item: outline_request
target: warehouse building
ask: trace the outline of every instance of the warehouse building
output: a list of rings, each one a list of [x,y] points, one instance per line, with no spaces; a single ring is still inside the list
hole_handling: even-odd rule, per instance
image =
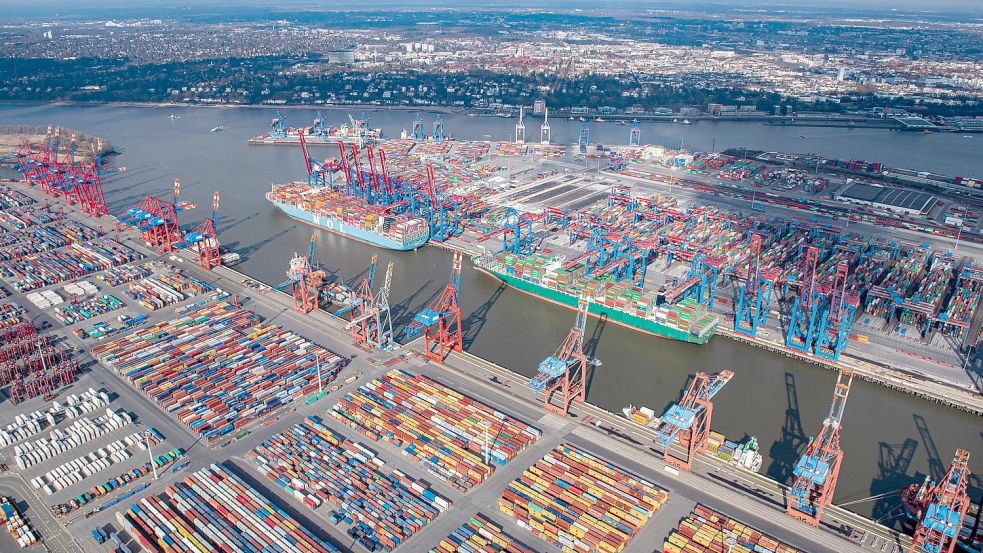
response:
[[[888,211],[910,215],[927,215],[939,202],[938,198],[930,194],[906,189],[884,187],[858,183],[853,183],[843,188],[836,196],[837,200],[850,203],[868,206]]]

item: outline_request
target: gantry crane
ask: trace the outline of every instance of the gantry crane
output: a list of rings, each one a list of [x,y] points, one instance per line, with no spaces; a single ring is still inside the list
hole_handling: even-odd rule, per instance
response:
[[[433,125],[432,140],[438,142],[442,142],[445,138],[444,125],[440,113],[435,118]]]
[[[480,243],[502,235],[503,242],[502,251],[518,255],[532,253],[532,222],[522,217],[514,208],[506,208],[499,221],[499,227],[476,238],[476,242]]]
[[[846,289],[849,275],[849,265],[842,261],[837,266],[833,285],[824,306],[821,311],[815,347],[816,355],[836,361],[848,342],[859,300],[859,295]]]
[[[786,339],[786,346],[804,352],[811,352],[817,336],[816,320],[823,298],[817,286],[816,278],[819,250],[815,247],[810,246],[806,251],[803,262],[801,288],[792,309]]]
[[[680,402],[672,404],[666,411],[657,430],[656,442],[663,446],[665,463],[682,470],[690,471],[697,453],[705,453],[710,432],[713,407],[712,399],[734,375],[733,371],[726,370],[712,375],[700,371],[695,374]],[[677,440],[686,452],[686,459],[672,455],[671,447]]]
[[[639,122],[636,118],[632,122],[630,130],[629,137],[628,145],[634,147],[640,146],[640,129]]]
[[[452,262],[450,281],[429,307],[417,313],[413,320],[403,330],[409,338],[417,337],[422,331],[425,337],[426,353],[430,359],[442,362],[451,351],[463,351],[463,338],[460,308],[458,304],[458,298],[463,260],[463,252],[455,250]]]
[[[917,515],[919,519],[909,553],[923,552],[928,553],[953,553],[971,500],[968,495],[967,490],[970,473],[968,466],[970,454],[967,450],[957,449],[952,463],[948,471],[939,482],[928,482],[920,488],[914,500],[917,504]]]
[[[520,111],[519,118],[515,126],[515,143],[520,144],[525,144],[525,135],[524,112],[524,107],[520,105]]]
[[[579,300],[575,324],[553,355],[548,357],[539,364],[537,374],[528,382],[535,393],[543,392],[545,409],[561,416],[567,416],[571,404],[575,401],[585,402],[586,398],[587,374],[588,365],[599,366],[600,361],[585,354],[583,344],[590,301],[588,297],[582,296]],[[560,392],[560,406],[556,405],[551,401],[554,392]]]
[[[318,138],[322,138],[328,134],[325,129],[323,116],[319,110],[314,118],[312,126],[309,130],[311,135]]]
[[[775,276],[774,271],[762,269],[760,265],[761,235],[755,234],[751,236],[744,284],[740,289],[734,323],[735,331],[755,338],[758,327],[766,324],[771,300],[771,294],[774,286]]]
[[[163,252],[174,252],[174,244],[180,244],[183,240],[177,218],[177,214],[181,209],[178,203],[178,198],[180,194],[181,184],[179,179],[174,179],[173,198],[170,203],[148,195],[135,206],[126,212],[119,220],[123,223],[134,227],[142,233],[142,238],[149,246],[154,247]]]
[[[420,114],[418,112],[413,122],[411,137],[414,140],[425,140],[423,125],[423,120]]]
[[[212,209],[210,217],[206,219],[185,236],[184,240],[175,247],[193,247],[197,253],[199,265],[207,270],[221,265],[221,252],[216,230],[216,220],[220,197],[217,190],[213,195]]]
[[[795,519],[818,527],[824,510],[832,501],[843,455],[840,443],[840,431],[844,411],[853,377],[853,370],[842,369],[838,375],[830,411],[819,434],[810,440],[805,452],[800,458],[794,470],[794,475],[787,502],[787,515]]]
[[[295,309],[304,314],[310,313],[318,307],[320,291],[325,275],[324,271],[317,268],[314,259],[314,255],[317,238],[317,234],[311,234],[307,255],[303,257],[295,254],[286,273],[288,280],[280,285],[275,286],[273,290],[280,290],[290,285]]]
[[[278,110],[276,112],[271,123],[271,131],[268,135],[272,138],[286,138],[287,132],[285,125],[285,119]]]
[[[394,264],[391,260],[387,266],[383,284],[377,293],[371,294],[371,282],[368,277],[359,288],[356,294],[356,306],[350,311],[351,319],[345,329],[350,331],[357,346],[369,349],[377,347],[387,350],[392,348],[394,344],[389,298]],[[376,257],[374,255],[371,273],[374,280],[374,269]]]
[[[587,149],[590,143],[589,125],[585,122],[580,129],[578,140],[578,147],[580,153],[586,153]]]

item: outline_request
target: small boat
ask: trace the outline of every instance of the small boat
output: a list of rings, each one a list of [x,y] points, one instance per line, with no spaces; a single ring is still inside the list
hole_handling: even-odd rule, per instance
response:
[[[594,119],[594,122],[601,123],[605,122],[605,118],[604,120],[602,117],[598,117]]]
[[[614,123],[617,125],[622,126],[627,125],[627,122],[623,120],[619,120]]]
[[[587,120],[586,118],[581,116],[579,119],[581,122],[586,122]]]
[[[674,123],[678,123],[678,119],[675,118],[671,121]]]
[[[647,407],[642,407],[638,408],[633,405],[629,404],[629,406],[622,409],[624,416],[630,421],[644,427],[656,427],[661,421],[652,409]]]
[[[218,132],[224,130],[224,126],[220,125],[215,127],[214,127],[209,131],[212,132]]]
[[[684,119],[682,122],[682,124],[686,125],[690,125],[691,123],[688,119]]]
[[[574,121],[576,119],[572,116],[571,116],[567,119],[570,121]]]
[[[933,131],[929,129],[923,129],[922,134],[926,135],[931,134],[933,134]]]
[[[180,119],[181,117],[176,115],[172,113],[172,114],[169,115],[169,119],[173,120]]]

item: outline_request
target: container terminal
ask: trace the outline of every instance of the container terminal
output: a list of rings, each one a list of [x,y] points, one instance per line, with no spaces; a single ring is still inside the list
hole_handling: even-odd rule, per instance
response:
[[[463,263],[458,252],[446,287],[407,329],[411,341],[401,345],[393,337],[388,302],[393,264],[376,284],[374,262],[364,282],[347,294],[334,292],[340,308],[333,316],[321,309],[325,275],[318,267],[314,238],[306,255],[284,260],[288,281],[261,292],[257,283],[224,265],[216,227],[217,196],[210,215],[189,231],[177,224],[177,214],[193,208],[178,201],[179,185],[167,201],[149,196],[116,218],[108,216],[95,179],[52,178],[49,165],[34,184],[10,183],[0,196],[8,256],[1,260],[6,321],[14,346],[5,377],[4,458],[17,460],[0,483],[15,511],[4,509],[12,537],[33,536],[51,551],[194,551],[274,547],[307,551],[466,550],[473,543],[499,550],[663,551],[936,551],[976,537],[966,489],[968,451],[957,451],[946,477],[904,491],[917,528],[912,539],[830,503],[840,468],[850,460],[837,438],[855,371],[840,369],[826,420],[813,422],[816,432],[798,463],[793,481],[786,487],[728,460],[738,445],[711,431],[714,398],[734,375],[697,372],[674,403],[659,417],[614,415],[587,404],[586,373],[601,362],[586,355],[582,343],[589,302],[579,302],[572,331],[532,380],[463,352],[457,295]],[[325,464],[297,452],[321,449]],[[28,345],[40,343],[39,356],[27,356]],[[492,235],[509,243],[509,231]],[[53,174],[75,174],[73,166]]]
[[[470,252],[481,271],[535,297],[575,309],[580,295],[590,296],[590,314],[652,334],[702,345],[717,333],[828,366],[850,366],[866,379],[891,380],[890,387],[909,391],[912,379],[936,390],[927,395],[967,410],[979,388],[963,369],[977,352],[983,326],[983,271],[976,189],[971,178],[948,184],[965,195],[939,196],[874,179],[890,172],[880,165],[765,153],[748,160],[729,155],[650,146],[610,147],[592,144],[586,123],[577,145],[550,144],[547,118],[540,143],[448,140],[440,121],[434,121],[434,132],[424,134],[419,116],[413,122],[413,138],[338,145],[340,157],[319,162],[312,159],[302,134],[298,135],[309,182],[276,184],[266,198],[292,218],[386,249],[410,249],[422,241]],[[630,143],[639,144],[638,126],[628,129]],[[824,171],[801,169],[809,160]],[[515,135],[526,136],[521,117]]]

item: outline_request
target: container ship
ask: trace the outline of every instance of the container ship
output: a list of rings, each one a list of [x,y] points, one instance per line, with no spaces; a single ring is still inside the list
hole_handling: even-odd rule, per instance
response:
[[[329,144],[334,145],[341,141],[347,143],[354,143],[360,146],[366,142],[375,142],[382,138],[382,129],[367,129],[363,131],[356,130],[356,127],[347,124],[343,124],[337,127],[326,126],[322,133],[313,133],[309,130],[305,130],[305,139],[308,145],[322,145]],[[284,136],[273,136],[269,133],[250,138],[247,143],[257,145],[286,144],[299,144],[299,128],[287,128]]]
[[[268,200],[290,217],[310,225],[375,246],[398,251],[414,250],[425,244],[429,238],[429,226],[423,218],[412,216],[391,214],[382,206],[369,205],[360,199],[347,196],[340,192],[321,187],[314,187],[301,183],[274,184],[271,191],[265,195]]]
[[[589,313],[627,327],[658,336],[696,344],[705,344],[714,334],[719,323],[719,317],[707,311],[706,307],[695,300],[687,299],[671,305],[663,303],[658,292],[640,291],[627,282],[614,283],[609,277],[595,278],[584,276],[583,267],[564,269],[559,258],[540,254],[518,255],[501,252],[493,255],[487,254],[473,258],[476,269],[528,294],[573,309],[577,308],[579,296],[584,293],[590,296]]]

